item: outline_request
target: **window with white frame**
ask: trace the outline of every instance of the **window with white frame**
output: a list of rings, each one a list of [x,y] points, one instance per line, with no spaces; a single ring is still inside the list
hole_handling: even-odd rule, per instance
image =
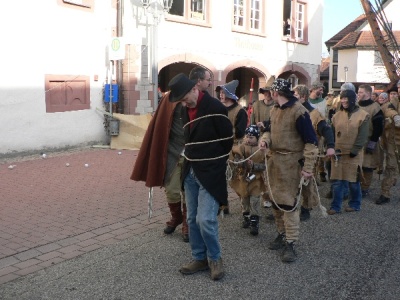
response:
[[[172,4],[171,8],[169,12],[169,20],[174,20],[177,16],[176,20],[180,20],[187,21],[188,23],[195,22],[193,23],[200,22],[208,22],[208,5],[207,0],[174,0]]]
[[[306,30],[306,0],[283,0],[283,36],[288,39],[300,42],[307,42],[308,34]]]
[[[251,0],[247,1],[241,0],[233,0],[233,31],[239,31],[249,33],[254,33],[259,34],[263,33],[263,29],[262,5],[263,1],[259,0]]]
[[[243,4],[244,1],[242,0],[234,0],[234,26],[239,26],[243,27],[244,25],[244,16],[245,12],[244,10],[245,8]]]
[[[295,20],[295,30],[296,36],[295,38],[302,41],[304,36],[304,11],[305,5],[301,3],[296,3],[296,8],[297,8],[295,12],[296,15]]]

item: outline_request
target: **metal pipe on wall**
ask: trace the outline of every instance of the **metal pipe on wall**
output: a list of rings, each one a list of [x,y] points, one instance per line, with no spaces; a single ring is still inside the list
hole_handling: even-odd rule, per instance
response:
[[[118,112],[123,114],[124,110],[124,99],[122,93],[123,73],[122,64],[122,60],[117,60],[117,83],[119,87],[119,94],[120,92],[119,99]],[[117,0],[117,36],[122,38],[123,34],[123,23],[122,25],[123,16],[124,0]]]

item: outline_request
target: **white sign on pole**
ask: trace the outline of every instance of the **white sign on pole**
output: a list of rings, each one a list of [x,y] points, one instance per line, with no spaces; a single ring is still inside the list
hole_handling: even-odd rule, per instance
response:
[[[120,60],[125,59],[125,45],[124,41],[122,37],[115,37],[111,39],[111,42],[109,46],[109,60]]]

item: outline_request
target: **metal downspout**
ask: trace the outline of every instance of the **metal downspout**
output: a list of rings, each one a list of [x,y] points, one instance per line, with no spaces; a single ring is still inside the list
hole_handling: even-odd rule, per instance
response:
[[[122,90],[123,77],[122,60],[117,60],[117,83],[119,87],[119,98],[118,113],[123,113],[124,111],[124,100]],[[122,21],[124,5],[124,0],[117,0],[117,36],[122,38],[123,34],[123,26]]]

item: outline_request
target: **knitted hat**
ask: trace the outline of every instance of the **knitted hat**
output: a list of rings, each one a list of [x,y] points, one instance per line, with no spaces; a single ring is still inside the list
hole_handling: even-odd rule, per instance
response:
[[[250,126],[246,128],[245,133],[247,135],[254,136],[258,139],[260,134],[260,130],[259,130],[258,126],[254,125],[250,125]]]
[[[349,106],[347,110],[350,111],[352,111],[354,108],[356,104],[357,95],[354,91],[350,90],[345,90],[340,93],[340,99],[345,98],[349,99],[348,100],[348,106]]]
[[[350,82],[346,82],[344,83],[343,83],[340,89],[340,91],[349,90],[351,90],[355,92],[355,86]]]
[[[216,91],[218,93],[222,90],[227,98],[237,101],[239,99],[235,94],[236,89],[239,84],[239,81],[237,80],[232,80],[231,82],[227,83],[224,85],[217,86]]]
[[[168,85],[171,91],[170,92],[169,101],[172,102],[176,102],[182,100],[183,97],[195,86],[196,82],[193,81],[188,78],[185,74],[181,73],[171,79]]]
[[[291,83],[288,81],[281,78],[277,78],[273,83],[271,87],[272,90],[277,91],[283,92],[290,95],[294,93],[291,90]]]

